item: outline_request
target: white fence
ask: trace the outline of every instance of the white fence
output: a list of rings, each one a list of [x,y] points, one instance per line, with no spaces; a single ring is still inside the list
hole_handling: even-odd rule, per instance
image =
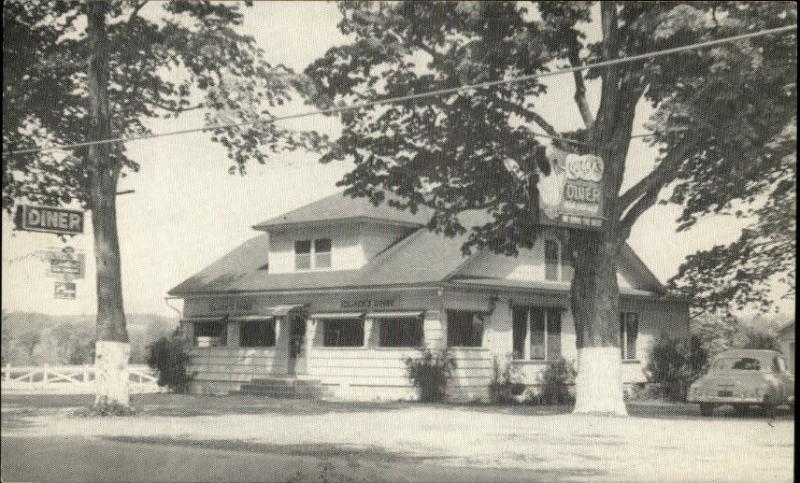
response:
[[[75,366],[36,366],[14,367],[7,365],[2,368],[1,383],[2,393],[91,394],[95,392],[97,377],[95,367],[91,365]],[[130,393],[145,393],[160,392],[164,390],[156,384],[157,379],[148,365],[129,365],[130,379]]]

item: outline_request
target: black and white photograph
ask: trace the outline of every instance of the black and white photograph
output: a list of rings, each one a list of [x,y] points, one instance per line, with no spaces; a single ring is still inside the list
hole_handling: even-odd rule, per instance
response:
[[[440,482],[794,482],[797,81],[797,3],[786,1],[411,1],[3,0],[1,481]]]

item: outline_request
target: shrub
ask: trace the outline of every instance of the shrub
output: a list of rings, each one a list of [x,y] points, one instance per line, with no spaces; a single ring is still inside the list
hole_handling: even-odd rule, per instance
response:
[[[542,374],[542,382],[540,398],[543,405],[574,403],[574,398],[569,391],[569,387],[574,384],[576,372],[572,363],[560,358],[559,360],[549,365]]]
[[[419,348],[419,357],[415,358],[409,357],[404,359],[409,379],[416,387],[420,402],[440,402],[446,398],[446,388],[449,380],[456,367],[455,357],[448,349],[434,352],[427,348]]]
[[[649,381],[657,385],[663,398],[671,400],[685,400],[689,385],[700,376],[708,361],[708,354],[697,337],[692,337],[687,343],[678,339],[672,339],[661,336],[654,343],[650,352],[647,367]]]
[[[766,349],[780,351],[780,346],[775,331],[768,328],[749,326],[751,327],[743,327],[741,331],[737,336],[735,342],[735,347],[746,349]]]
[[[496,356],[493,359],[493,370],[492,379],[489,385],[489,394],[492,402],[498,404],[512,404],[516,401],[516,397],[522,394],[525,390],[525,384],[518,382],[518,369],[508,359],[502,370]]]
[[[625,395],[626,400],[635,401],[657,400],[663,398],[663,392],[659,384],[649,383],[637,383],[631,385],[626,392]]]
[[[98,416],[102,417],[113,416],[133,416],[136,412],[131,406],[125,406],[115,402],[109,402],[105,400],[102,400],[89,407],[79,409],[72,412],[70,416],[77,417],[94,417]]]
[[[147,364],[156,371],[158,377],[157,384],[162,387],[167,386],[170,391],[181,393],[186,391],[193,376],[187,373],[187,367],[189,360],[189,342],[176,331],[172,336],[160,338],[148,346]]]

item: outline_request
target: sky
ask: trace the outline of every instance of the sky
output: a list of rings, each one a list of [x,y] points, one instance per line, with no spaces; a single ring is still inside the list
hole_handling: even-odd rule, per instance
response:
[[[128,143],[129,156],[141,164],[141,170],[122,179],[118,190],[136,190],[117,198],[117,213],[122,265],[125,312],[144,312],[175,316],[176,312],[165,302],[166,291],[257,234],[252,225],[342,190],[334,185],[351,168],[347,162],[317,163],[318,155],[301,152],[283,154],[262,165],[250,164],[246,176],[228,174],[229,163],[224,149],[210,141],[210,134],[198,133]],[[57,315],[94,314],[96,306],[90,215],[83,235],[62,242],[54,235],[12,231],[11,217],[2,214],[2,305],[5,310],[37,311]],[[324,2],[258,2],[246,11],[242,31],[255,37],[270,64],[281,63],[300,71],[329,48],[346,40],[335,27],[340,18],[336,4]],[[720,215],[701,220],[691,231],[676,233],[679,206],[655,205],[637,221],[628,242],[663,283],[676,273],[681,262],[691,253],[734,240],[747,222]],[[59,249],[68,245],[87,254],[87,278],[77,281],[76,300],[54,300],[54,279],[45,276],[47,266],[34,253],[50,247]],[[549,78],[550,89],[537,108],[558,130],[572,130],[581,125],[570,76]],[[632,141],[623,190],[652,170],[656,152],[640,140]],[[190,111],[177,120],[150,122],[154,133],[203,126],[202,114]],[[285,127],[312,129],[334,136],[340,131],[337,120],[320,116],[284,123]],[[589,83],[588,99],[595,111],[599,102],[598,83]],[[643,103],[637,113],[637,132],[645,132],[641,125],[651,111]],[[306,111],[308,106],[290,105],[287,112]],[[793,303],[781,303],[782,311],[793,311]],[[594,30],[588,32],[590,39],[598,33]],[[169,302],[180,309],[179,300]]]

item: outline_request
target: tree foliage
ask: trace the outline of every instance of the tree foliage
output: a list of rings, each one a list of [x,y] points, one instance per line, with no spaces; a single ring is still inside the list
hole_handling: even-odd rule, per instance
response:
[[[757,308],[765,312],[776,308],[773,303],[776,296],[775,282],[786,285],[785,298],[795,297],[796,249],[796,118],[773,142],[765,146],[764,155],[780,159],[780,166],[772,174],[771,185],[764,200],[759,204],[734,211],[731,215],[739,217],[749,217],[754,220],[735,241],[726,245],[716,245],[710,249],[690,255],[679,268],[677,275],[670,280],[671,287],[678,293],[692,299],[695,311],[714,312],[728,312],[736,309]]]
[[[270,153],[301,147],[316,149],[326,140],[313,132],[292,132],[267,121],[273,108],[309,92],[309,83],[286,66],[269,64],[253,38],[236,31],[244,18],[239,4],[186,1],[155,2],[139,1],[113,1],[108,4],[109,92],[114,137],[151,134],[147,119],[176,117],[190,110],[203,110],[206,125],[255,121],[255,125],[213,130],[213,140],[224,146],[231,161],[230,171],[244,173],[248,159],[263,163]],[[86,64],[90,52],[86,34],[85,1],[67,1],[52,3],[11,0],[3,3],[4,50],[3,77],[3,152],[89,141],[90,127]],[[79,203],[88,208],[87,148],[77,148],[68,153],[51,151],[3,158],[3,207],[9,212],[20,199],[47,205]],[[122,167],[122,175],[139,170],[139,165],[127,155],[125,144],[114,144],[113,161]]]
[[[768,191],[783,168],[781,157],[764,155],[764,146],[776,138],[794,116],[796,69],[796,36],[792,34],[759,38],[656,58],[611,69],[594,69],[574,75],[576,107],[585,124],[568,133],[558,133],[537,111],[537,100],[548,92],[545,83],[535,80],[362,109],[342,115],[343,133],[322,160],[352,158],[356,167],[341,180],[349,195],[370,197],[375,203],[383,201],[382,188],[401,196],[402,201],[388,201],[401,208],[432,207],[435,211],[429,227],[449,235],[470,231],[466,247],[487,247],[502,253],[515,253],[517,247],[530,247],[537,232],[535,184],[540,171],[531,154],[538,143],[533,130],[574,137],[595,147],[562,146],[573,151],[590,151],[608,146],[613,159],[606,159],[613,192],[620,193],[610,211],[620,224],[619,237],[625,240],[637,218],[657,201],[663,187],[672,186],[669,201],[683,205],[680,225],[689,227],[703,214],[725,211],[737,200],[749,200]],[[567,65],[579,65],[795,23],[796,5],[786,2],[625,2],[610,10],[602,41],[588,41],[584,34],[586,23],[597,21],[590,2],[540,2],[524,5],[517,2],[344,2],[339,27],[352,41],[331,49],[306,70],[328,104],[370,100],[543,72]],[[648,103],[656,109],[647,126],[656,133],[651,142],[660,150],[656,168],[630,189],[619,192],[637,104]],[[462,226],[458,214],[467,209],[482,209],[492,215],[492,222],[478,226]],[[585,97],[585,82],[599,78],[603,81],[601,104],[594,114]]]

